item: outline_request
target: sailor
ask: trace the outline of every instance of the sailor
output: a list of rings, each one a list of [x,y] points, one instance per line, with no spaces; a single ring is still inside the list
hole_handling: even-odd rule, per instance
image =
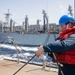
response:
[[[47,52],[52,53],[54,57],[56,62],[61,63],[58,65],[59,67],[58,75],[75,75],[75,19],[72,17],[66,16],[68,15],[64,15],[60,17],[59,22],[59,27],[61,31],[62,31],[57,39],[54,43],[50,43],[46,45],[41,45],[43,46],[38,47],[38,51],[36,52],[36,56],[39,57],[43,52]],[[63,27],[64,26],[66,27]],[[62,30],[63,29],[65,30]]]

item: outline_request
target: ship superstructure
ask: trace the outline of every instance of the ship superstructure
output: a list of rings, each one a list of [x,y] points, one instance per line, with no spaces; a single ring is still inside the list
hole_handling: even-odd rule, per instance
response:
[[[25,17],[25,19],[23,23],[21,24],[23,25],[20,25],[15,21],[12,19],[10,19],[10,15],[11,15],[9,12],[9,8],[7,13],[5,13],[5,22],[1,22],[0,27],[1,30],[0,31],[1,32],[0,35],[1,35],[0,38],[0,42],[1,42],[5,39],[10,36],[11,37],[15,39],[17,43],[17,44],[24,45],[35,45],[35,46],[39,44],[44,44],[44,40],[45,41],[48,34],[52,33],[52,29],[54,33],[54,29],[56,34],[57,32],[58,34],[58,29],[56,24],[55,23],[51,24],[49,24],[48,16],[45,10],[42,11],[43,17],[43,25],[40,24],[40,21],[42,20],[38,19],[37,18],[36,24],[30,25],[29,23],[29,19],[27,14]],[[54,36],[53,38],[54,35],[53,34],[49,36],[51,37],[47,40],[49,40],[49,42],[53,42],[54,40]],[[17,24],[19,25],[16,25]]]
[[[23,23],[21,24],[23,25],[19,25],[15,20],[11,19],[10,18],[11,13],[9,13],[9,9],[8,8],[8,12],[4,14],[5,16],[5,23],[4,21],[1,29],[2,31],[1,32],[5,33],[12,32],[13,34],[13,32],[17,33],[15,32],[20,33],[42,33],[40,32],[45,33],[51,31],[52,33],[52,27],[49,26],[52,24],[49,24],[49,20],[47,19],[49,19],[47,14],[45,10],[42,11],[43,16],[43,21],[43,25],[40,24],[40,20],[41,22],[42,20],[38,19],[37,18],[36,24],[35,24],[30,25],[29,23],[29,19],[27,14],[25,17],[25,19]],[[58,31],[57,26],[56,24],[52,25],[57,29],[54,31],[57,32]],[[16,24],[17,24],[17,25],[16,26]],[[56,26],[57,27],[55,27],[55,26]]]

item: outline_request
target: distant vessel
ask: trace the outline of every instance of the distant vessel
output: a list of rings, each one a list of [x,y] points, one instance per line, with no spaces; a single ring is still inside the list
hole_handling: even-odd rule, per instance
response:
[[[26,46],[30,45],[34,45],[35,46],[39,44],[44,44],[45,41],[47,37],[50,33],[53,33],[49,31],[49,26],[47,13],[46,13],[44,9],[42,14],[44,15],[43,16],[43,29],[39,23],[39,21],[42,21],[38,19],[37,21],[37,25],[33,25],[29,26],[32,28],[29,28],[30,30],[28,32],[28,27],[29,27],[28,18],[26,14],[25,21],[24,23],[23,21],[23,26],[15,26],[16,21],[15,23],[11,18],[10,20],[10,16],[11,14],[9,12],[9,8],[7,13],[5,13],[6,18],[5,16],[5,19],[6,21],[2,23],[1,21],[0,24],[0,42],[1,42],[6,39],[6,38],[11,37],[15,40],[17,44],[22,45],[26,45]],[[54,34],[51,34],[48,40],[50,41],[48,42],[53,42],[54,40]]]
[[[0,42],[1,42],[6,39],[6,38],[11,37],[15,40],[17,44],[22,45],[26,45],[26,46],[30,45],[31,47],[31,45],[36,46],[40,44],[44,44],[47,39],[48,35],[50,34],[49,38],[48,39],[48,43],[53,42],[58,35],[59,34],[54,34],[57,33],[58,33],[59,30],[56,24],[52,24],[52,26],[49,25],[47,13],[46,13],[44,9],[42,13],[43,15],[43,26],[41,27],[42,26],[38,23],[42,20],[39,20],[38,18],[37,23],[38,24],[29,26],[28,20],[28,16],[26,14],[25,21],[24,23],[23,21],[23,26],[15,26],[15,24],[16,22],[11,19],[9,23],[9,18],[11,14],[9,12],[9,8],[7,13],[5,13],[6,18],[5,16],[5,18],[6,22],[2,23],[4,22],[0,22],[0,33],[1,31],[0,36]],[[72,8],[69,4],[69,10],[68,8],[69,13],[67,14],[71,14],[69,15],[73,16],[72,9]]]

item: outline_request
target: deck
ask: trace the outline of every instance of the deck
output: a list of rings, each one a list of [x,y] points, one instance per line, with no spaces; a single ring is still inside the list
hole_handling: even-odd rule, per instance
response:
[[[34,65],[32,64],[28,64],[20,70],[16,75],[58,75],[58,69],[56,68],[50,68],[49,70],[49,67],[46,67],[43,71],[42,66]],[[23,65],[25,64],[20,62],[19,65],[17,62],[3,59],[4,60],[0,60],[0,74],[3,75],[12,75]]]

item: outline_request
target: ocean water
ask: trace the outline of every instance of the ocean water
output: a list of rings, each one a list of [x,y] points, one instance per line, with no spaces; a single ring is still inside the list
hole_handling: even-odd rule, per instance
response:
[[[8,59],[15,60],[19,61],[17,60],[21,61],[26,62],[30,60],[35,54],[37,50],[37,47],[29,47],[21,46],[17,46],[17,50],[16,47],[9,44],[0,44],[0,55],[4,57],[2,58]],[[29,62],[31,63],[41,65],[43,65],[43,61],[44,63],[47,62],[52,62],[51,56],[50,58],[47,54],[48,53],[43,53],[43,56],[41,58],[37,58],[36,56]],[[56,63],[54,63],[50,66],[57,67]]]

